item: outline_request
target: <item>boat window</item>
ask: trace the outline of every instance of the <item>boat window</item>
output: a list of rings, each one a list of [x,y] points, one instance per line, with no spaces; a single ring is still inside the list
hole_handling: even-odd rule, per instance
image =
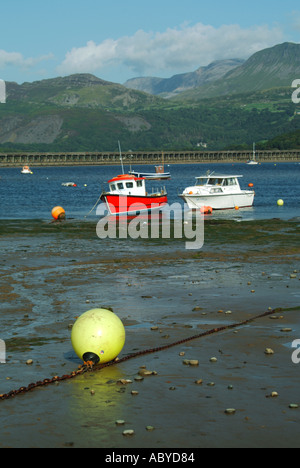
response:
[[[115,184],[111,184],[110,188],[111,186],[111,190],[115,191],[116,189],[116,188]]]
[[[212,178],[208,180],[208,184],[211,185],[221,185],[222,183],[222,179],[214,178]]]
[[[119,190],[120,188],[120,190],[124,188],[123,183],[118,183],[117,186]]]
[[[136,182],[137,186],[138,187],[142,187],[142,181],[140,180]]]
[[[229,178],[228,181],[228,185],[232,185],[231,186],[238,184],[237,183],[235,178]]]
[[[217,188],[212,188],[210,191],[210,193],[221,193],[222,191],[223,190],[219,187],[215,187]]]
[[[196,185],[199,186],[206,185],[207,181],[207,178],[197,178],[197,182]]]
[[[127,188],[133,188],[133,182],[127,182],[126,185]]]

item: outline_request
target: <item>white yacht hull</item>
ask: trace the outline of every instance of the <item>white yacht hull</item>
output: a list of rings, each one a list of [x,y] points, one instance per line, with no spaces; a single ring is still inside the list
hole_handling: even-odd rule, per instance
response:
[[[190,209],[199,209],[204,206],[210,206],[214,210],[233,209],[237,207],[241,208],[253,206],[254,198],[254,191],[244,191],[242,192],[227,194],[226,193],[201,195],[195,194],[181,194],[180,196],[187,204]]]

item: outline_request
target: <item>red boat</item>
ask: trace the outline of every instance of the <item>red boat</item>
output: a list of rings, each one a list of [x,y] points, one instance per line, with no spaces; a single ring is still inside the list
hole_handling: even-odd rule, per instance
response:
[[[158,191],[154,191],[150,194],[146,193],[145,179],[141,177],[136,177],[129,174],[123,174],[115,177],[108,181],[109,187],[109,191],[102,192],[100,199],[106,203],[109,213],[113,215],[126,214],[133,214],[156,211],[168,203],[166,189],[162,188]]]

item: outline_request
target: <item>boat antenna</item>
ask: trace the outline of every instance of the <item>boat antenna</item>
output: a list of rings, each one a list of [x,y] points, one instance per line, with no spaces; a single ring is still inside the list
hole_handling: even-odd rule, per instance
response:
[[[124,175],[124,168],[123,164],[122,155],[120,141],[118,141],[119,148],[120,158],[122,168],[122,172]]]

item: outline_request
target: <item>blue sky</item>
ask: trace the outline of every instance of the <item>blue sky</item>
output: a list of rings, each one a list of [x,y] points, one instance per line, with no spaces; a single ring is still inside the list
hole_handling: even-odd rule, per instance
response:
[[[243,1],[239,0],[146,0],[84,0],[10,0],[0,7],[1,25],[0,30],[0,79],[22,83],[78,73],[92,73],[102,79],[120,83],[137,76],[148,76],[169,77],[175,74],[193,71],[216,60],[227,58],[247,58],[257,51],[287,41],[300,43],[300,1],[288,0],[283,2],[264,0]]]

